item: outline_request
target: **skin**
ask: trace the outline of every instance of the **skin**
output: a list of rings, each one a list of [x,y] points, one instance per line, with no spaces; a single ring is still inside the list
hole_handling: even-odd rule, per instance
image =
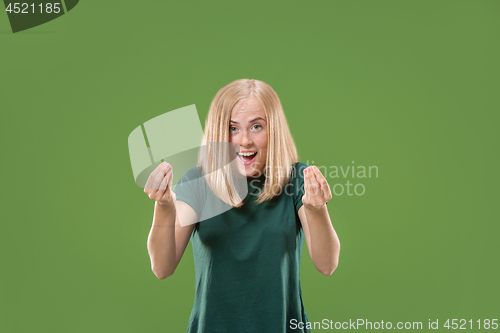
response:
[[[188,243],[197,219],[197,215],[187,203],[176,200],[175,195],[171,190],[173,175],[172,167],[164,161],[152,172],[146,184],[144,192],[155,202],[153,223],[148,239],[148,250],[151,260],[152,270],[159,279],[164,279],[173,274],[180,261]],[[340,243],[337,235],[332,225],[326,204],[332,197],[331,191],[326,180],[316,166],[310,166],[304,170],[304,187],[305,193],[302,199],[303,204],[298,213],[303,229],[310,257],[318,271],[328,276],[337,268],[340,248]],[[266,164],[268,135],[267,122],[265,114],[259,101],[255,98],[240,101],[234,108],[231,115],[230,140],[242,150],[257,151],[256,159],[250,166],[245,166],[237,161],[238,169],[242,175],[250,176],[262,174]],[[183,221],[183,227],[179,220]]]
[[[239,158],[235,159],[237,169],[242,175],[251,176],[257,176],[262,174],[265,168],[266,163],[268,139],[267,126],[267,120],[265,112],[260,102],[256,97],[239,101],[234,107],[232,111],[230,125],[230,136],[229,141],[239,147],[240,151],[256,151],[257,153],[255,160],[251,165],[246,166],[241,163]]]
[[[327,276],[331,275],[338,265],[340,247],[340,243],[337,235],[332,225],[326,204],[332,197],[331,191],[325,178],[316,166],[310,166],[304,170],[304,189],[305,193],[302,199],[303,204],[298,213],[304,232],[304,234],[310,256],[317,270]]]

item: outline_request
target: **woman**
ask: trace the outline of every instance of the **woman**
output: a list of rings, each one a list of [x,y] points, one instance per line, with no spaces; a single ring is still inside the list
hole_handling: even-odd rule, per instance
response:
[[[309,328],[295,329],[308,321],[303,304],[299,278],[301,257],[304,238],[311,258],[317,270],[326,275],[331,275],[338,265],[340,243],[331,223],[326,204],[332,197],[327,181],[315,166],[309,166],[298,161],[296,149],[277,93],[263,81],[243,79],[234,81],[221,89],[212,102],[205,126],[203,144],[227,142],[238,148],[238,157],[229,165],[216,168],[200,155],[198,166],[190,169],[183,175],[176,188],[172,191],[172,167],[164,161],[150,174],[145,191],[151,199],[156,201],[152,228],[148,240],[148,249],[154,274],[161,280],[173,274],[190,239],[193,245],[196,279],[196,294],[187,332],[310,332]],[[230,177],[231,170],[242,177],[246,177],[248,192],[245,198],[240,197]],[[204,215],[217,200],[230,204],[233,208],[214,216],[208,217]],[[203,179],[205,187],[181,186],[194,179]]]

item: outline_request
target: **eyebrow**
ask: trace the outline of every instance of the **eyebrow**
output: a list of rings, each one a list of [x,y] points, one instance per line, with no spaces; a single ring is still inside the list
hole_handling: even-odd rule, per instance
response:
[[[251,121],[251,123],[256,121],[259,120],[266,121],[262,118],[260,117],[256,117],[258,118],[255,118],[249,121],[250,123]],[[238,124],[238,122],[232,120],[229,122],[233,123]]]

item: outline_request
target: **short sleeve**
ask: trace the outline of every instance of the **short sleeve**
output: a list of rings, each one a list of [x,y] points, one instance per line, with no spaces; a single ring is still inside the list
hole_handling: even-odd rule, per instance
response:
[[[302,201],[302,197],[305,193],[304,188],[304,171],[309,165],[301,162],[297,162],[294,166],[292,173],[292,181],[294,201],[295,209],[297,213],[303,204]]]
[[[200,168],[194,167],[184,173],[175,187],[173,191],[175,194],[177,199],[186,203],[195,211],[199,217],[205,202],[205,195],[206,191],[205,185],[205,181]]]

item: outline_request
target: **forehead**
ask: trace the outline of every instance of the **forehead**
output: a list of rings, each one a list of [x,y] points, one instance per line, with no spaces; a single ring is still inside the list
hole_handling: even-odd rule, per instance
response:
[[[253,97],[254,98],[240,100],[234,107],[231,114],[231,120],[238,122],[244,121],[248,121],[255,118],[260,117],[266,120],[266,115],[261,103],[257,98]]]

